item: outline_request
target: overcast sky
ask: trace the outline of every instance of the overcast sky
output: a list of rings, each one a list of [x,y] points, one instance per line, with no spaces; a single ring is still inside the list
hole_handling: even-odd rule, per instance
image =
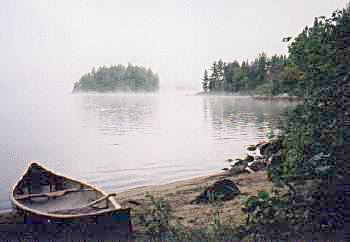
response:
[[[144,1],[126,0],[80,1],[0,0],[0,82],[2,90],[14,88],[23,89],[30,87],[36,90],[50,89],[59,92],[70,92],[73,84],[83,74],[91,70],[93,66],[130,63],[150,67],[159,74],[162,87],[179,85],[198,86],[204,69],[209,67],[212,61],[221,58],[226,61],[249,59],[264,51],[268,54],[279,53],[286,53],[286,45],[280,41],[283,37],[296,35],[307,25],[312,24],[314,17],[324,15],[329,16],[332,11],[344,7],[349,0],[196,0],[174,0]]]

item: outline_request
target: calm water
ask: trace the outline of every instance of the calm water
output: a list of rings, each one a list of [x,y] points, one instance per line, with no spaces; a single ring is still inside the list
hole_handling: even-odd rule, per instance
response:
[[[239,157],[246,153],[246,146],[265,139],[270,128],[274,126],[279,115],[290,103],[275,103],[255,101],[246,97],[210,97],[187,95],[183,93],[160,93],[158,94],[130,95],[126,94],[86,95],[54,95],[42,94],[38,95],[16,94],[1,95],[0,100],[0,155],[1,159],[0,180],[0,209],[9,208],[8,192],[24,170],[28,160],[39,160],[56,171],[88,182],[109,191],[121,191],[133,187],[170,182],[181,179],[218,172],[228,164],[224,159]]]

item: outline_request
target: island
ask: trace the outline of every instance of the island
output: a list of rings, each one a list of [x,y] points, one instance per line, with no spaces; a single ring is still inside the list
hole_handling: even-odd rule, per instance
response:
[[[73,93],[78,92],[153,92],[158,91],[159,87],[159,78],[157,73],[154,73],[149,67],[148,69],[144,67],[130,64],[126,67],[120,64],[118,65],[113,65],[109,67],[104,66],[96,68],[94,67],[91,72],[85,74],[81,77],[79,81],[74,83]]]

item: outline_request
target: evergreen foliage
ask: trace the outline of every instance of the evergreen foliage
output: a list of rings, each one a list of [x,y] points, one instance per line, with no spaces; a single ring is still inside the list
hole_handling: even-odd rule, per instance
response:
[[[152,72],[152,70],[141,67],[135,65],[128,64],[128,66],[126,67],[122,65],[115,65],[108,67],[103,66],[97,69],[93,68],[92,71],[82,76],[79,81],[74,84],[73,92],[112,92],[123,91],[140,92],[138,91],[146,92],[150,92],[157,91],[159,87],[159,78],[157,74]]]
[[[203,75],[206,77],[205,86],[202,85],[204,92],[216,92],[238,93],[236,92],[247,93],[262,92],[262,94],[275,95],[281,93],[288,92],[294,94],[295,92],[292,87],[291,79],[295,77],[290,74],[290,68],[288,65],[288,58],[283,55],[275,55],[270,58],[264,53],[261,53],[253,62],[245,61],[241,63],[237,61],[226,63],[221,60],[217,61],[214,61],[210,69],[211,72],[210,77],[206,69]]]

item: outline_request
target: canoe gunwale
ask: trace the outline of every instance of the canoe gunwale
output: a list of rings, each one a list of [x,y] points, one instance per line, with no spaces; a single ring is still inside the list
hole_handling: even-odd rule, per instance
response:
[[[59,175],[44,166],[37,161],[30,161],[27,168],[19,180],[17,181],[13,187],[10,195],[10,199],[15,209],[19,210],[27,214],[32,214],[38,216],[47,217],[47,219],[70,219],[87,217],[92,216],[97,216],[113,212],[123,211],[130,210],[130,208],[122,208],[120,204],[115,201],[115,200],[108,197],[108,201],[112,204],[114,208],[88,213],[74,214],[60,214],[48,213],[35,209],[30,208],[17,201],[15,197],[15,191],[18,186],[30,169],[32,165],[36,165],[42,168],[53,175],[60,177],[73,182],[81,184],[89,188],[102,194],[102,196],[109,196],[106,192],[87,183],[82,181],[79,181],[64,175]]]

